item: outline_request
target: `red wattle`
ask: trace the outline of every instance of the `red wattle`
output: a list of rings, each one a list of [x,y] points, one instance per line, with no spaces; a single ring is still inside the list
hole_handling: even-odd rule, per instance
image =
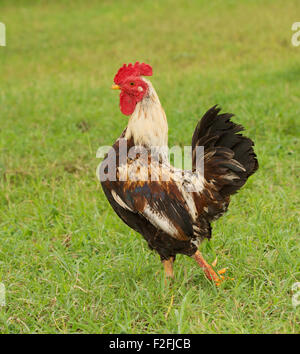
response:
[[[136,101],[135,97],[133,97],[123,92],[121,92],[120,97],[120,106],[121,112],[125,115],[130,115],[134,112],[137,101]]]

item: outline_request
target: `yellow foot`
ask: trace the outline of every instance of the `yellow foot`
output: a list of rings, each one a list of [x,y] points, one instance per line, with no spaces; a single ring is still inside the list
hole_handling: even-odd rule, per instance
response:
[[[224,280],[234,280],[234,278],[226,277],[220,274],[224,274],[227,270],[227,268],[223,268],[221,269],[216,273],[219,275],[219,279],[216,281],[215,282],[218,287]]]
[[[222,275],[220,274],[224,274],[226,272],[227,268],[224,268],[218,271],[217,272],[218,277],[215,281],[216,286],[220,286],[220,285],[225,279],[226,278]]]
[[[231,279],[226,277],[226,278],[222,275],[226,272],[227,268],[222,269],[217,272],[216,273],[212,267],[212,266],[215,267],[217,263],[217,257],[213,262],[211,267],[205,260],[200,252],[201,251],[196,251],[194,255],[192,255],[192,256],[204,271],[205,275],[210,280],[212,280],[218,287],[225,279]]]
[[[227,278],[229,277],[225,278],[222,274],[224,274],[227,270],[227,268],[223,268],[218,271],[217,272],[218,277],[219,275],[219,279],[216,280],[215,283],[218,287],[225,279],[228,279],[233,280],[233,278]],[[216,267],[218,260],[217,256],[213,262],[212,261],[212,266],[215,267]]]
[[[219,273],[217,274],[224,274],[227,270],[227,268],[223,268],[217,272]]]

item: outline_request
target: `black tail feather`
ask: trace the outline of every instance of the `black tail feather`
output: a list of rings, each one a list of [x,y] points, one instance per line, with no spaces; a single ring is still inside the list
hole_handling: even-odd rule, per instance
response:
[[[240,125],[236,124],[230,120],[233,115],[228,113],[220,114],[221,108],[215,106],[206,112],[202,119],[198,123],[192,138],[192,147],[194,153],[196,146],[204,146],[204,177],[208,183],[213,183],[214,189],[216,189],[223,198],[235,193],[244,185],[246,181],[258,168],[258,162],[253,149],[254,144],[252,140],[239,133],[245,129]],[[193,169],[196,165],[196,154],[193,153]]]

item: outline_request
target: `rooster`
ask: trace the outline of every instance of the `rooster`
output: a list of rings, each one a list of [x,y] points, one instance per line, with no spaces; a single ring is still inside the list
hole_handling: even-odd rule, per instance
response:
[[[183,254],[193,258],[204,271],[206,277],[218,285],[224,280],[223,274],[226,270],[215,271],[213,266],[208,264],[198,249],[199,244],[205,239],[210,239],[212,231],[211,224],[226,212],[232,195],[238,191],[258,168],[258,163],[253,148],[254,142],[240,133],[244,128],[231,121],[232,114],[221,114],[219,107],[215,106],[208,110],[197,125],[192,138],[192,167],[190,171],[177,169],[170,164],[167,156],[168,134],[168,125],[165,113],[157,94],[150,81],[144,77],[153,75],[151,65],[137,62],[133,64],[124,64],[115,75],[113,89],[120,90],[120,111],[129,118],[128,125],[109,151],[100,166],[98,174],[104,193],[115,212],[127,225],[142,235],[146,240],[150,249],[155,250],[159,255],[164,267],[166,279],[174,277],[173,264],[177,254]],[[205,147],[202,158],[204,174],[197,168],[196,149],[201,146]]]

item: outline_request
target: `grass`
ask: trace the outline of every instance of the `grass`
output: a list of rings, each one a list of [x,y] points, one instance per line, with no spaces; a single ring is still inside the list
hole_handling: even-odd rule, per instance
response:
[[[298,0],[226,1],[177,1],[175,6],[172,1],[23,1],[3,0],[0,4],[0,20],[7,26],[7,47],[0,47],[0,280],[6,286],[6,306],[0,308],[0,333],[300,333],[300,307],[292,307],[292,285],[300,280],[299,233],[299,176],[300,48],[291,46],[291,24],[299,20],[300,5]],[[197,121],[208,108],[217,103],[226,111],[235,112],[237,121],[245,126],[247,134],[255,141],[260,168],[239,194],[233,197],[229,212],[214,225],[212,241],[200,246],[210,263],[218,255],[220,268],[229,266],[229,275],[236,279],[226,282],[218,289],[208,282],[192,259],[179,255],[175,265],[176,278],[171,287],[165,287],[159,257],[149,250],[144,240],[120,221],[111,209],[95,177],[95,171],[99,161],[95,156],[99,145],[111,145],[126,125],[126,118],[119,112],[117,95],[109,90],[114,74],[123,63],[136,60],[148,62],[154,67],[153,82],[168,116],[170,144],[189,144]]]

